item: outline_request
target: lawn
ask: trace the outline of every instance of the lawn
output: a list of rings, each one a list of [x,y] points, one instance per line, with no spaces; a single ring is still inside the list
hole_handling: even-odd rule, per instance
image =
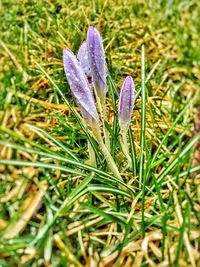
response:
[[[49,0],[2,0],[0,4],[0,191],[0,267],[28,266],[125,266],[200,266],[199,240],[200,210],[200,151],[199,115],[200,91],[200,38],[200,2],[193,0],[174,1],[116,0],[79,1]],[[108,70],[107,75],[108,92],[106,99],[107,121],[104,126],[109,134],[111,146],[110,153],[120,174],[121,179],[113,172],[102,150],[91,131],[81,118],[80,111],[73,99],[63,68],[63,48],[70,48],[75,54],[86,37],[89,25],[95,27],[101,34],[105,51]],[[118,98],[123,82],[127,75],[132,76],[135,84],[135,102],[130,126],[127,134],[129,155],[132,161],[132,168],[128,166],[126,156],[123,152],[118,121]]]

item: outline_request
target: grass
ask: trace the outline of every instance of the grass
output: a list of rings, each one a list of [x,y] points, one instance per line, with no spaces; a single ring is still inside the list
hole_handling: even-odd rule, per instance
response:
[[[200,72],[199,40],[200,24],[199,19],[200,5],[198,1],[123,1],[117,0],[99,1],[10,1],[2,0],[0,6],[1,15],[0,58],[0,242],[0,266],[157,266],[200,266],[199,243],[200,206],[199,201],[199,177],[198,144],[200,136],[194,126],[199,100]],[[109,172],[105,161],[97,146],[80,117],[79,111],[75,106],[63,71],[62,58],[62,49],[69,46],[75,53],[84,39],[89,25],[97,27],[103,36],[109,70],[107,106],[109,122],[108,129],[111,136],[111,153],[122,175],[122,181]],[[116,118],[118,94],[125,75],[132,75],[136,88],[136,102],[128,135],[133,169],[127,169],[125,157],[120,148],[118,123]],[[87,144],[88,140],[93,147],[97,161],[97,169],[89,164]]]

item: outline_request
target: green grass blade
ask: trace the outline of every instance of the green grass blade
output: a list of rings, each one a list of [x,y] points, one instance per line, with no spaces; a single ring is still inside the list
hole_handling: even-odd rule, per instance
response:
[[[176,155],[176,156],[172,162],[167,166],[157,178],[157,182],[161,184],[162,184],[163,180],[169,173],[177,164],[181,159],[195,144],[200,138],[200,133],[196,135],[183,149],[180,154]],[[154,184],[151,188],[152,191],[155,186]]]
[[[73,158],[74,160],[79,161],[79,159],[64,145],[51,135],[49,133],[42,129],[35,126],[28,124],[24,124],[29,128],[33,130],[33,131],[37,133],[37,132],[41,133],[45,135],[59,147]]]
[[[55,152],[49,149],[48,147],[41,144],[37,142],[30,140],[22,135],[20,135],[11,130],[7,128],[3,127],[0,126],[0,130],[5,133],[6,133],[14,138],[15,138],[28,144],[30,144],[30,145],[42,150],[43,151],[44,151],[51,154],[56,154],[59,152]],[[6,145],[6,142],[2,142],[2,145]]]
[[[140,152],[139,157],[140,161],[139,170],[139,178],[140,186],[143,182],[144,178],[143,176],[144,172],[144,166],[145,148],[145,141],[146,123],[146,98],[145,79],[145,48],[143,44],[142,46],[142,54],[141,56],[142,60],[141,64],[142,64],[141,72],[142,76],[142,98],[141,117],[141,122],[140,141]]]
[[[134,143],[134,139],[133,134],[131,128],[132,127],[129,127],[128,132],[130,144],[130,148],[132,163],[132,171],[134,176],[138,175],[137,174],[137,160],[135,147]]]
[[[140,158],[139,167],[139,186],[141,187],[142,184],[142,222],[141,227],[143,235],[144,235],[145,231],[145,219],[144,215],[145,193],[146,179],[144,174],[144,170],[145,150],[145,142],[146,122],[146,98],[145,79],[145,48],[143,44],[142,47],[141,61],[142,67],[141,66],[142,83],[142,99],[141,118],[141,122],[140,141],[140,155],[139,160]]]
[[[46,157],[59,160],[83,169],[89,171],[94,172],[97,174],[110,179],[113,181],[122,185],[132,192],[132,195],[135,191],[130,186],[126,185],[126,183],[112,175],[108,173],[96,168],[89,165],[84,164],[80,162],[74,161],[63,157],[50,154],[38,151],[36,151],[32,149],[19,146],[20,145],[7,144],[4,142],[0,141],[0,144],[3,144],[9,147],[12,147],[16,149],[21,149],[21,150],[36,154]],[[30,162],[21,161],[21,163],[23,166],[23,162],[28,165],[29,164],[35,164],[36,167],[38,165]],[[18,161],[12,160],[10,161],[13,162],[16,166]],[[4,163],[2,161],[2,164],[11,164],[13,163],[5,163],[8,161],[4,160]],[[52,163],[51,165],[52,169],[54,165]],[[39,164],[41,164],[40,161]],[[1,163],[1,159],[0,161]]]
[[[195,99],[194,97],[192,100],[188,102],[188,103],[178,115],[176,119],[173,123],[172,125],[167,132],[155,152],[152,160],[152,164],[153,164],[159,153],[162,148],[163,145],[166,141],[168,137],[172,132],[181,118],[183,117],[186,112],[191,106],[194,103]]]
[[[108,187],[108,186],[94,184],[90,184],[89,186],[88,184],[88,191],[95,192],[99,191],[100,192],[105,192],[112,193],[117,195],[121,195],[125,197],[131,198],[132,200],[132,196],[126,192],[121,190],[122,189],[115,188],[111,186]]]
[[[0,159],[0,164],[10,165],[17,166],[30,166],[34,167],[50,169],[55,170],[60,170],[69,173],[82,176],[84,177],[87,175],[79,171],[76,171],[76,170],[64,167],[53,164],[50,164],[38,162],[31,162],[16,160],[6,160]]]
[[[107,220],[111,222],[115,222],[120,225],[123,226],[125,225],[125,222],[120,218],[103,211],[103,210],[100,209],[95,207],[90,204],[82,202],[79,204],[85,209],[97,215],[102,217]]]

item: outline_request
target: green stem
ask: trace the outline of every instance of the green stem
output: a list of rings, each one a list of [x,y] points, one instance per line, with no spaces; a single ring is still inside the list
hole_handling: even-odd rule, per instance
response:
[[[135,147],[133,137],[132,131],[130,126],[129,128],[128,131],[129,140],[130,144],[130,151],[132,162],[132,167],[133,175],[136,176],[137,174],[137,159]]]
[[[127,159],[129,168],[132,168],[132,160],[129,154],[129,151],[127,139],[127,131],[121,131],[121,139],[120,137],[121,141],[120,139],[121,142],[122,150]]]
[[[107,162],[109,168],[113,173],[115,176],[121,180],[123,180],[117,167],[114,161],[114,160],[111,155],[107,148],[102,139],[102,137],[100,133],[100,129],[99,131],[98,128],[94,128],[93,131],[93,133],[96,139],[103,154]]]
[[[105,122],[107,121],[106,108],[105,100],[104,99],[100,99],[96,94],[98,108],[100,113],[102,124],[104,137],[105,139],[105,144],[109,152],[110,150],[110,144],[109,133],[107,129],[106,130]]]
[[[116,165],[110,153],[105,145],[103,141],[99,142],[99,145],[102,152],[107,162],[109,168],[113,173],[116,177],[122,180],[122,178]]]

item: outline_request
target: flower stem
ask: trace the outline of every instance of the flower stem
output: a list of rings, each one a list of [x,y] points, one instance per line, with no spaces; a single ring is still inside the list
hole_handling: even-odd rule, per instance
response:
[[[98,96],[96,96],[97,100],[97,103],[101,118],[103,130],[105,140],[105,144],[109,152],[110,150],[110,144],[109,133],[107,129],[106,130],[105,122],[107,121],[106,108],[105,100],[102,100],[102,102]]]
[[[93,130],[93,133],[99,145],[100,149],[102,152],[107,162],[108,166],[108,167],[112,172],[115,176],[121,180],[123,180],[117,167],[115,163],[113,158],[107,148],[102,139],[102,137],[100,133],[100,131],[98,131],[95,127]]]
[[[125,131],[121,131],[121,139],[120,137],[121,141],[120,139],[121,142],[122,150],[127,159],[129,168],[132,168],[132,160],[129,154],[129,151],[127,139],[127,132]]]
[[[110,153],[105,145],[103,141],[102,140],[99,144],[101,150],[107,162],[109,168],[113,173],[116,177],[122,180],[122,178],[116,165]]]

